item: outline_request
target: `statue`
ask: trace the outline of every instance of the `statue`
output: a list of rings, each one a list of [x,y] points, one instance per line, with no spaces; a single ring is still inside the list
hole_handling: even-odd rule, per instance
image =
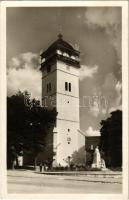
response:
[[[101,168],[101,158],[100,153],[98,147],[98,145],[95,149],[95,151],[93,157],[93,162],[91,167],[94,168]]]
[[[95,149],[93,157],[93,162],[91,167],[93,168],[97,168],[103,170],[101,171],[107,170],[104,159],[102,159],[98,148],[98,145]]]

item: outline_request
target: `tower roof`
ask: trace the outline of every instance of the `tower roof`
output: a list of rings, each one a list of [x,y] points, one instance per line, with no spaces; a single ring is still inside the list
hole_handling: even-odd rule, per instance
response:
[[[63,40],[63,38],[62,34],[59,34],[58,37],[58,39],[48,47],[49,48],[40,55],[41,57],[41,70],[49,64],[52,63],[56,62],[58,60],[62,61],[69,65],[72,65],[79,68],[80,66],[80,61],[79,56],[80,52],[74,49],[72,45],[71,45],[67,42]]]
[[[41,57],[46,57],[50,55],[48,54],[50,54],[56,50],[62,50],[60,51],[65,52],[68,53],[71,57],[71,55],[75,56],[79,56],[79,54],[80,52],[74,49],[69,43],[64,40],[63,41],[63,36],[64,35],[60,34],[58,35],[58,39],[48,47],[48,49],[41,54]]]

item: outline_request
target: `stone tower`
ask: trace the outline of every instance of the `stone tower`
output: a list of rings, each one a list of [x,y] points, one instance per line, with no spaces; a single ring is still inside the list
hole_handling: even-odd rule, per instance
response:
[[[70,157],[75,150],[78,150],[78,130],[80,126],[79,113],[79,72],[80,64],[79,55],[79,51],[75,50],[70,44],[63,40],[62,36],[60,33],[57,40],[53,44],[48,47],[48,49],[41,54],[41,60],[42,82],[42,105],[49,108],[56,107],[58,113],[54,130],[53,135],[53,147],[56,154],[54,160],[55,160],[54,164],[63,166],[67,165],[68,157],[70,160]]]

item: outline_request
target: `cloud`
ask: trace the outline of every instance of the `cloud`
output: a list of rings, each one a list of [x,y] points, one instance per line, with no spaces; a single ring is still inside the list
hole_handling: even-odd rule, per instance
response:
[[[98,69],[98,66],[97,65],[93,66],[90,66],[82,65],[80,71],[80,75],[79,76],[80,80],[82,80],[86,78],[87,77],[92,78],[95,73],[97,73]]]
[[[103,86],[104,90],[110,90],[111,91],[115,89],[117,82],[116,78],[112,72],[108,74],[107,75],[104,82]]]
[[[112,111],[116,111],[114,110],[120,109],[121,111],[122,105],[122,84],[119,80],[118,82],[117,80],[113,73],[111,73],[107,74],[107,75],[102,88],[103,93],[104,93],[108,100],[108,112],[110,113]]]
[[[122,88],[122,84],[119,80],[116,84],[115,88],[118,94],[121,94]]]
[[[13,57],[10,62],[9,65],[9,67],[18,69],[21,63],[19,59],[15,57]]]
[[[120,24],[121,18],[120,12],[118,11],[121,11],[117,8],[105,7],[106,8],[98,7],[99,8],[93,7],[89,7],[91,8],[88,8],[85,14],[86,20],[88,24],[95,24],[96,26],[107,27],[107,25],[110,26],[112,26]]]
[[[120,65],[121,63],[121,14],[120,9],[122,8],[110,8],[112,7],[98,8],[100,7],[96,8],[92,7],[87,9],[85,15],[85,23],[91,28],[96,29],[94,28],[99,28],[103,29],[109,38],[110,42],[113,46],[116,52],[117,56],[117,61]]]
[[[118,81],[115,87],[117,93],[116,104],[116,105],[120,106],[122,99],[122,83],[119,81]]]
[[[40,99],[41,97],[41,73],[39,70],[39,56],[40,55],[29,52],[25,53],[23,53],[18,55],[17,57],[13,57],[10,61],[8,65],[7,76],[7,90],[8,96],[10,96],[16,93],[19,89],[23,92],[24,90],[28,90],[31,94],[31,97]]]
[[[117,110],[122,110],[122,106],[121,105],[117,107],[112,107],[109,109],[109,113],[110,113]]]
[[[100,131],[96,130],[94,130],[90,125],[86,131],[85,130],[86,136],[100,136]]]
[[[107,113],[107,109],[102,108],[104,109],[101,110],[102,114],[106,114]]]
[[[116,93],[116,98],[114,100],[113,105],[111,108],[110,106],[109,113],[116,110],[122,110],[122,83],[118,81],[115,86],[115,90],[117,94]]]

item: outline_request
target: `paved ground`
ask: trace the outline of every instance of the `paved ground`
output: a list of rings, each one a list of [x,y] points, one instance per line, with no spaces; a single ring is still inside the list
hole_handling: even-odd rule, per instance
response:
[[[94,193],[98,193],[102,194],[107,193],[112,194],[116,193],[118,194],[122,192],[122,188],[121,179],[119,178],[107,178],[99,179],[91,177],[78,176],[52,175],[36,173],[33,171],[25,170],[27,171],[21,170],[17,170],[11,171],[12,170],[8,171],[8,193],[19,193],[28,194],[32,193],[36,194],[37,193],[48,194],[53,193],[57,194],[66,193],[72,194],[78,193],[78,194],[82,193],[83,194]]]

